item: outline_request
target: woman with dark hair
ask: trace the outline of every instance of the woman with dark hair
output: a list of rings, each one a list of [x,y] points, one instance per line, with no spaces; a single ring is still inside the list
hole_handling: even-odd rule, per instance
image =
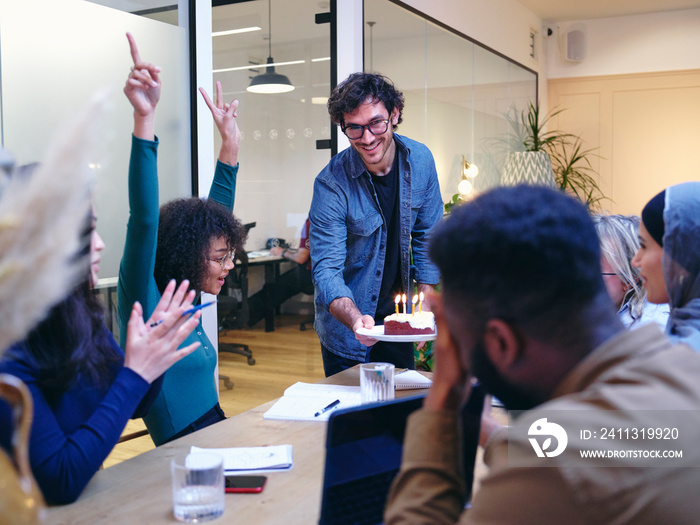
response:
[[[642,221],[639,228],[640,247],[632,261],[632,265],[639,268],[643,285],[647,292],[647,301],[658,304],[669,302],[670,314],[666,331],[672,340],[685,342],[700,352],[700,242],[698,242],[700,229],[700,182],[688,182],[668,187],[650,200],[642,211]]]
[[[133,37],[127,33],[134,65],[123,90],[134,109],[134,126],[129,174],[129,192],[130,212],[124,252],[120,267],[118,293],[120,328],[123,335],[128,313],[121,307],[139,300],[147,315],[158,301],[169,279],[188,279],[193,291],[219,295],[227,273],[234,267],[234,252],[243,248],[245,233],[241,223],[232,216],[237,173],[240,132],[236,123],[238,101],[224,105],[221,86],[217,81],[217,104],[213,104],[204,90],[200,89],[222,137],[222,145],[209,198],[204,200],[195,197],[170,201],[159,210],[157,166],[156,162],[158,141],[155,135],[155,109],[160,97],[161,84],[159,76],[160,68],[141,60]],[[183,344],[198,342],[200,347],[166,374],[161,391],[144,420],[154,443],[159,445],[225,418],[219,405],[215,373],[218,354],[200,324]]]
[[[101,251],[106,247],[96,230],[93,217],[90,235],[90,270],[84,281],[67,298],[52,309],[46,318],[23,341],[9,348],[0,363],[0,372],[16,376],[26,384],[32,395],[34,410],[29,446],[31,468],[47,502],[55,504],[74,502],[116,444],[129,418],[144,416],[160,389],[164,372],[173,364],[192,353],[199,344],[193,343],[177,350],[179,346],[199,322],[200,312],[189,318],[182,315],[196,297],[185,280],[176,290],[174,281],[168,283],[149,320],[144,323],[142,306],[137,302],[131,307],[123,353],[103,322],[103,308],[92,290],[97,281]],[[4,443],[8,429],[2,427],[0,441]]]

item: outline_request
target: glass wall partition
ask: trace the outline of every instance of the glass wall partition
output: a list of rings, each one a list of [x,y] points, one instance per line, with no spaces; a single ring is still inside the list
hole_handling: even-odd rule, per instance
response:
[[[161,65],[163,92],[157,111],[156,131],[160,141],[159,151],[160,199],[164,201],[175,197],[191,195],[189,71],[188,28],[177,26],[178,8],[153,0],[128,1],[104,0],[98,3],[69,0],[23,0],[23,2],[0,2],[0,61],[3,147],[12,152],[18,164],[41,161],[51,139],[64,121],[85,105],[96,91],[107,89],[106,113],[101,116],[103,132],[92,163],[97,175],[95,206],[99,219],[98,228],[107,245],[102,256],[100,279],[116,278],[124,243],[126,223],[128,219],[127,174],[133,124],[132,109],[122,92],[132,61],[125,33],[129,31],[135,36],[143,59]]]
[[[426,144],[434,154],[444,202],[450,200],[457,190],[465,168],[464,162],[478,166],[479,176],[470,179],[476,192],[499,184],[504,160],[513,147],[508,139],[510,127],[506,115],[518,113],[537,98],[537,74],[480,45],[389,0],[364,1],[365,70],[381,73],[392,79],[405,96],[404,121],[397,131]]]
[[[326,105],[330,90],[330,44],[329,3],[316,0],[255,0],[240,2],[218,2],[212,14],[214,80],[222,83],[225,101],[240,100],[238,122],[242,133],[235,213],[244,223],[255,222],[256,226],[251,230],[246,248],[250,250],[263,249],[270,238],[282,238],[295,247],[308,214],[315,177],[330,159],[330,125]],[[276,73],[287,77],[294,90],[280,93],[258,93],[246,91],[253,79],[266,72],[268,58],[272,59]],[[219,138],[215,135],[215,149],[219,148]]]

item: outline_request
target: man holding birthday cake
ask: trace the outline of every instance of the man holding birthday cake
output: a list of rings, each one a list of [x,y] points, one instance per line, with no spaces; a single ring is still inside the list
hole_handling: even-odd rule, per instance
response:
[[[334,156],[316,178],[310,213],[310,239],[316,315],[315,327],[320,339],[326,377],[362,362],[376,361],[389,362],[399,367],[414,368],[413,342],[396,342],[399,337],[384,337],[377,334],[375,325],[383,325],[385,317],[397,313],[423,318],[429,309],[419,298],[418,292],[430,290],[439,280],[438,268],[428,259],[427,246],[429,233],[442,217],[443,207],[433,156],[425,145],[394,133],[402,118],[404,98],[389,79],[378,74],[354,73],[337,86],[327,102],[332,122],[340,126],[352,146]],[[410,276],[419,284],[414,294]]]

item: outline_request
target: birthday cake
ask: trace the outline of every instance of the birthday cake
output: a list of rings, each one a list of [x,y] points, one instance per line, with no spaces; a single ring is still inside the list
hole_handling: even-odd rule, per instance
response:
[[[432,312],[426,311],[414,314],[406,313],[395,313],[384,318],[384,335],[410,335],[435,334],[435,323],[434,316]]]

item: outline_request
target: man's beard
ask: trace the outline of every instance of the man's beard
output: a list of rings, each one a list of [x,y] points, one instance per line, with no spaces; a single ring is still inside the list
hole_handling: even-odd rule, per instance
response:
[[[503,403],[508,410],[529,410],[541,404],[542,400],[537,399],[534,394],[509,384],[499,373],[488,357],[483,341],[481,338],[472,349],[472,368],[474,375],[483,386],[486,391],[494,396]]]

